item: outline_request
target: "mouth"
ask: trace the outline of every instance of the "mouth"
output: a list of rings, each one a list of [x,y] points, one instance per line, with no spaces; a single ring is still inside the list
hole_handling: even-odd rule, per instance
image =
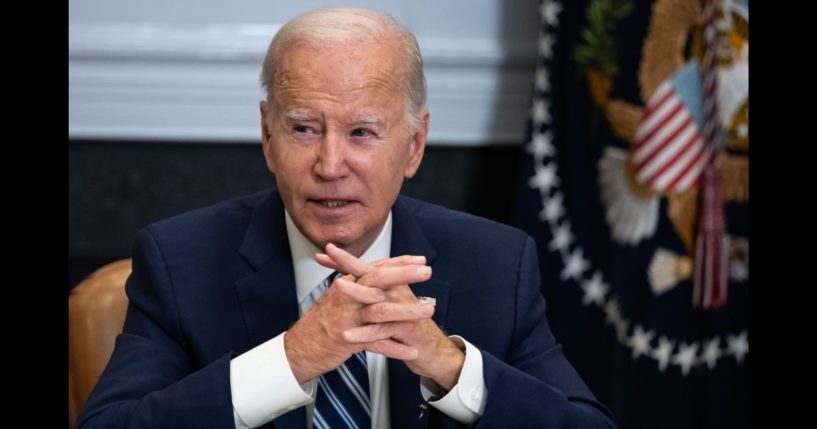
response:
[[[347,205],[351,202],[347,200],[318,200],[317,202],[321,205],[325,207],[332,208],[342,207]]]
[[[355,202],[354,200],[340,199],[309,199],[310,202],[319,206],[323,208],[332,209],[337,209],[345,207]]]

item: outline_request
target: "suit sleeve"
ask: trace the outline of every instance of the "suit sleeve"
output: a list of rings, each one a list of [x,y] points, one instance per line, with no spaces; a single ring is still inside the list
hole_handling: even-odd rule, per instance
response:
[[[563,354],[548,325],[545,313],[545,302],[540,290],[540,280],[535,245],[531,238],[527,236],[520,262],[516,294],[516,315],[512,346],[504,360],[483,351],[483,373],[488,395],[486,406],[482,417],[474,423],[473,428],[516,427],[559,428],[616,428],[612,416],[608,409],[598,402]]]
[[[178,313],[172,283],[159,247],[149,231],[144,229],[138,235],[134,246],[133,271],[125,285],[129,301],[123,333],[117,337],[112,357],[82,411],[76,424],[76,428],[129,428],[234,427],[233,410],[230,387],[230,361],[233,356],[229,353],[197,370],[191,361]]]

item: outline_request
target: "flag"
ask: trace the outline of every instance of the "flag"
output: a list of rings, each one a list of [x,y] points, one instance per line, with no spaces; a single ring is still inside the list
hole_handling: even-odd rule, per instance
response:
[[[658,87],[646,105],[642,118],[638,126],[633,147],[633,159],[635,166],[635,178],[640,184],[648,186],[660,192],[680,192],[685,191],[695,184],[712,152],[706,148],[700,131],[702,124],[702,106],[699,68],[696,60],[692,60]]]
[[[565,354],[597,397],[612,410],[621,428],[742,428],[748,426],[748,374],[749,352],[748,309],[748,1],[723,1],[723,13],[717,27],[719,37],[716,123],[723,138],[721,146],[709,149],[703,138],[700,66],[703,50],[703,10],[699,0],[542,0],[540,10],[539,49],[523,153],[520,162],[513,222],[536,238],[549,323]],[[720,307],[693,306],[696,236],[701,218],[701,176],[707,160],[715,162],[722,174],[723,224],[726,237],[728,296]]]

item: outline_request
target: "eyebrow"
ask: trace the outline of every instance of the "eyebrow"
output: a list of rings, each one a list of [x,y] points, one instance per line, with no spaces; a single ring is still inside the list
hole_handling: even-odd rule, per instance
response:
[[[308,114],[299,113],[294,111],[288,111],[283,114],[285,118],[290,121],[299,122],[315,121],[318,119],[316,117]],[[360,117],[350,122],[349,124],[364,124],[381,125],[385,122],[379,117],[371,114],[367,114]]]
[[[284,117],[289,120],[292,121],[308,121],[315,120],[315,117],[309,115],[296,112],[292,111],[289,111],[284,113]]]
[[[379,125],[383,123],[383,121],[378,117],[374,115],[365,115],[352,122],[354,124],[370,124]]]

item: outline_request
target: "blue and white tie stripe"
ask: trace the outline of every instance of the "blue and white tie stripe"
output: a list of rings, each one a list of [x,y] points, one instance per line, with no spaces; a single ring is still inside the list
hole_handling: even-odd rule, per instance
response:
[[[313,421],[314,428],[321,429],[353,428],[358,429],[370,428],[371,423],[371,406],[369,396],[368,370],[365,353],[360,352],[355,354],[335,370],[324,374],[320,376]],[[333,273],[318,285],[310,294],[314,303],[321,296],[338,273]]]

